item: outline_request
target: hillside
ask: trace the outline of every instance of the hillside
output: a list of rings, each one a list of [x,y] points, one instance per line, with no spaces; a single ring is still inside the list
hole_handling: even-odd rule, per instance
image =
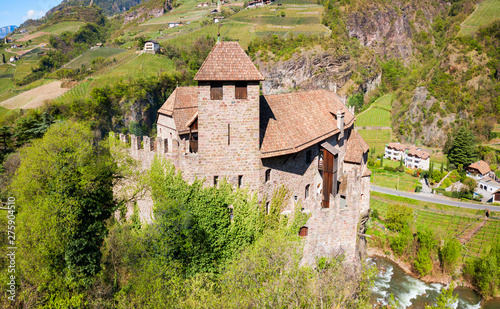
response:
[[[64,11],[64,8],[71,6],[89,6],[91,3],[96,6],[102,9],[103,13],[108,16],[111,16],[125,12],[131,8],[141,3],[143,0],[62,0],[64,1],[47,12],[48,15],[52,14],[58,11]]]

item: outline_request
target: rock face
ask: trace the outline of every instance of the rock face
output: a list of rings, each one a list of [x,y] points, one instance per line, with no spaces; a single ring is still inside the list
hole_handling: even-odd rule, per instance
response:
[[[358,38],[361,44],[366,47],[371,47],[377,50],[378,53],[386,55],[388,54],[403,59],[408,58],[412,53],[412,42],[411,44],[412,33],[409,22],[408,17],[403,15],[398,16],[393,8],[386,11],[375,11],[370,15],[357,12],[350,15],[347,22],[349,36]]]
[[[141,7],[133,11],[129,12],[124,15],[124,22],[127,23],[134,20],[138,19],[137,21],[141,23],[145,21],[146,19],[159,17],[161,16],[172,9],[171,1],[167,0],[162,7],[160,7],[152,9],[147,9],[143,7]]]
[[[419,139],[425,145],[437,147],[443,147],[447,137],[446,132],[449,126],[456,118],[456,114],[448,114],[443,117],[438,113],[432,113],[428,111],[436,104],[441,108],[444,107],[442,103],[437,101],[434,97],[430,95],[426,87],[416,87],[412,100],[404,117],[404,122],[413,124],[416,123],[420,123],[419,129],[414,130],[410,142],[414,142],[415,139]],[[441,126],[437,126],[440,119],[442,123]]]
[[[374,5],[356,11],[347,16],[346,24],[349,36],[358,38],[361,44],[366,47],[371,47],[377,54],[389,57],[401,58],[406,64],[411,57],[413,52],[412,36],[417,32],[429,29],[433,19],[449,6],[443,0],[439,0],[427,5],[426,1],[404,4],[397,1],[393,1],[391,6],[385,7]]]

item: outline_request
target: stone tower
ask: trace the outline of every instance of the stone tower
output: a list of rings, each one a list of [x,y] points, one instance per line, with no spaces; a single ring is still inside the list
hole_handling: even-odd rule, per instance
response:
[[[237,42],[218,42],[212,50],[194,78],[198,83],[198,150],[200,161],[208,185],[215,185],[224,178],[233,185],[247,187],[253,190],[258,190],[261,165],[259,145],[259,84],[264,78]]]

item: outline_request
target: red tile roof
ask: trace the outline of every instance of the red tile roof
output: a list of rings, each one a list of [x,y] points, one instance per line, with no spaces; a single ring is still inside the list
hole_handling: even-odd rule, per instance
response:
[[[198,111],[198,87],[177,87],[158,111],[158,113],[173,117],[177,130],[181,135],[189,132],[187,125],[194,118]]]
[[[288,154],[295,153],[322,141],[338,133],[336,117],[337,111],[341,110],[345,112],[344,120],[345,128],[352,126],[355,119],[354,115],[350,113],[335,93],[324,90],[313,90],[309,91],[261,96],[260,100],[261,116],[260,114],[261,138],[261,154],[262,158],[273,157]]]
[[[420,158],[424,160],[425,160],[430,157],[430,154],[424,151],[420,150],[415,146],[409,146],[411,147],[407,148],[407,154],[411,156]]]
[[[399,143],[390,143],[386,146],[389,148],[394,149],[399,151],[403,151],[408,147],[406,146],[405,145],[398,142]]]
[[[352,131],[351,135],[347,142],[346,154],[344,158],[345,162],[357,163],[357,164],[361,163],[363,156],[369,149],[369,145],[364,141],[360,134],[356,131]]]
[[[263,76],[255,66],[247,55],[237,42],[218,42],[214,47],[195,76],[194,80],[201,81],[258,81],[265,80]]]
[[[487,173],[491,170],[487,162],[481,160],[476,162],[475,162],[470,165],[469,165],[467,169],[475,169],[477,170],[483,175]]]

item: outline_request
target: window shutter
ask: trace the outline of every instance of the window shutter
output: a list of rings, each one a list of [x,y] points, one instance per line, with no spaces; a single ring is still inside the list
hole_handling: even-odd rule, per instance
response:
[[[210,92],[210,99],[213,100],[222,100],[223,98],[223,87],[222,82],[213,82],[211,83]]]
[[[245,82],[236,82],[235,87],[235,98],[238,99],[247,99],[247,83]]]

